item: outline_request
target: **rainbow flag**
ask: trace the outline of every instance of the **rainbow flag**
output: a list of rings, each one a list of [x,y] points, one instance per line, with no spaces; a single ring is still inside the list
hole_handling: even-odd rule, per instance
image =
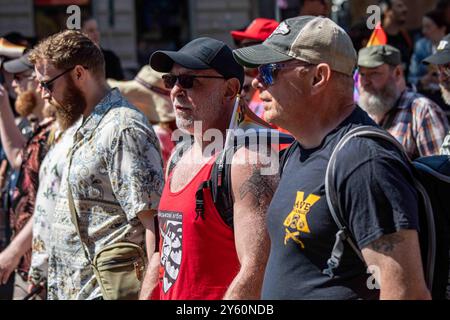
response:
[[[386,34],[381,25],[381,21],[380,23],[379,21],[375,28],[371,35],[371,36],[366,46],[367,47],[387,44],[387,38]]]
[[[370,38],[366,46],[367,47],[387,44],[387,37],[385,32],[381,25],[380,21],[376,26],[372,33]],[[354,101],[357,102],[359,101],[359,94],[358,87],[359,73],[357,69],[354,74],[354,84],[355,82],[354,91]]]

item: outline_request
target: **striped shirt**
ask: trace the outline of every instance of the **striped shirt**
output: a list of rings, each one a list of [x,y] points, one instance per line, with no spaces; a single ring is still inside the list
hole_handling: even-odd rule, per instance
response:
[[[401,95],[397,102],[396,106],[385,116],[380,125],[396,138],[404,147],[411,160],[419,157],[439,154],[440,148],[443,142],[448,129],[448,122],[444,112],[436,103],[422,95],[406,89]]]

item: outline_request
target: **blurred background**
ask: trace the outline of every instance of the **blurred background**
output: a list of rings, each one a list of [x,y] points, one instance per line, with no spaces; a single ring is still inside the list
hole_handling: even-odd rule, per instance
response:
[[[68,15],[66,11],[67,7],[74,4],[81,7],[82,18],[93,17],[97,20],[102,48],[112,50],[120,58],[124,72],[125,79],[130,79],[142,65],[146,64],[151,53],[158,49],[167,49],[174,50],[196,37],[206,35],[214,37],[234,46],[229,31],[244,28],[256,17],[272,18],[279,20],[298,15],[299,1],[295,0],[14,0],[0,0],[0,37],[12,32],[19,32],[30,39],[32,43],[65,28]],[[364,29],[367,16],[366,9],[368,5],[378,3],[378,1],[360,0],[328,0],[332,3],[331,18],[348,31]],[[409,9],[406,28],[412,31],[420,30],[422,15],[435,6],[438,0],[404,0]]]

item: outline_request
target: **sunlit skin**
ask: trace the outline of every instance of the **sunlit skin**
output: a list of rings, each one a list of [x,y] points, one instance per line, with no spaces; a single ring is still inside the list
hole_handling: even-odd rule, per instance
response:
[[[205,131],[210,128],[215,128],[225,132],[231,118],[232,108],[223,108],[224,90],[226,90],[224,83],[225,79],[195,78],[193,89],[185,89],[180,86],[178,81],[171,90],[170,95],[174,109],[178,128],[190,134],[194,134],[194,121],[202,121],[202,129]],[[170,73],[175,75],[188,74],[216,76],[221,76],[214,69],[200,70],[193,70],[187,69],[175,64]]]
[[[33,71],[32,69],[19,73],[13,75],[13,79],[11,85],[17,95],[28,90],[34,90],[36,87],[36,83],[33,79],[29,78],[33,76]]]
[[[296,67],[278,70],[274,85],[267,87],[257,76],[252,82],[253,88],[260,90],[260,99],[262,100],[265,112],[264,116],[267,121],[290,131],[287,127],[291,123],[293,118],[297,118],[299,123],[305,121],[304,114],[310,111],[302,109],[303,101],[309,99],[308,86],[311,77],[307,77],[311,68],[309,67]],[[291,61],[290,64],[297,65],[297,61]],[[295,92],[295,98],[292,96]],[[299,77],[300,73],[303,76]]]
[[[359,67],[359,84],[362,89],[370,93],[376,93],[383,89],[388,84],[391,79],[392,72],[388,64],[384,64],[380,66],[375,68]]]
[[[47,101],[56,107],[61,107],[63,100],[64,93],[66,85],[66,83],[63,78],[69,75],[67,74],[53,81],[53,87],[51,92],[50,92],[39,86],[40,91],[42,99]],[[36,74],[36,78],[39,82],[44,81],[48,81],[64,71],[56,69],[52,64],[45,60],[36,63],[35,68]]]

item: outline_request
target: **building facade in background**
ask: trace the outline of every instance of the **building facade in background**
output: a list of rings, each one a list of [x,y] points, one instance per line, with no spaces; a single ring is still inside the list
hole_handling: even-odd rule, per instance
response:
[[[286,6],[291,15],[296,11],[296,0],[152,0],[0,0],[0,36],[16,30],[29,37],[40,39],[65,28],[68,15],[66,11],[67,7],[74,4],[80,6],[83,17],[92,16],[97,19],[101,33],[101,46],[113,50],[121,59],[123,68],[131,73],[147,62],[152,52],[158,49],[175,50],[197,36],[211,36],[233,45],[229,31],[244,28],[254,18],[261,17],[281,19],[280,6]],[[351,24],[364,19],[367,6],[378,2],[367,0],[334,0],[332,18],[347,29]],[[410,8],[408,27],[415,28],[420,26],[422,14],[434,6],[436,0],[404,0]]]

